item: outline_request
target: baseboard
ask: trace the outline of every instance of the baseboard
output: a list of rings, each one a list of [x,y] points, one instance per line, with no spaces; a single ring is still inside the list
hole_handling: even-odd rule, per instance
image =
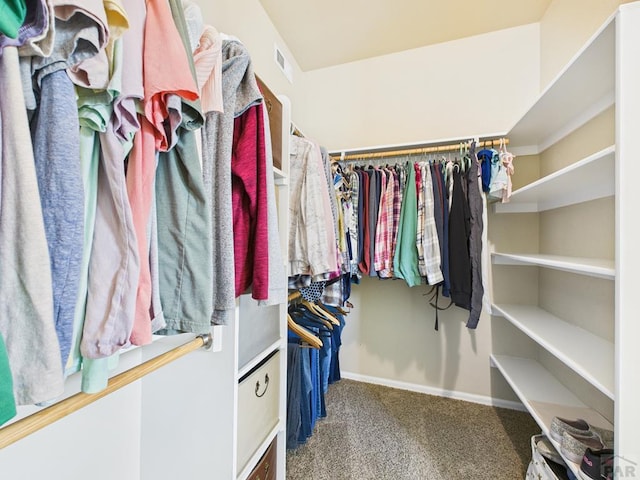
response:
[[[342,378],[356,381],[421,393],[460,400],[467,401],[473,403],[522,411],[527,411],[522,403],[462,392],[446,390],[436,388],[422,385],[392,380],[342,371],[341,376]]]

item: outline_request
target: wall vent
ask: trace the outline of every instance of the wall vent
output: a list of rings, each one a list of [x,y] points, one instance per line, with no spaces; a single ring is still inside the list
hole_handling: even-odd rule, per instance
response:
[[[282,51],[278,46],[274,44],[274,58],[276,63],[290,83],[293,83],[293,69],[290,62],[287,59]]]

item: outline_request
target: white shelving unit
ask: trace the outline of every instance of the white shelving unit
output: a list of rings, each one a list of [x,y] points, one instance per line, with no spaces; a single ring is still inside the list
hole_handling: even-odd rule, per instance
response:
[[[584,275],[613,280],[615,279],[615,262],[612,260],[562,256],[560,255],[538,254],[522,254],[493,252],[492,255],[492,263],[498,265],[526,265],[544,267]]]
[[[564,137],[607,108],[614,104],[616,87],[614,72],[616,55],[615,42],[615,22],[613,16],[600,29],[581,51],[577,54],[542,93],[534,104],[509,132],[509,138],[512,146],[533,148],[537,151],[542,151]]]
[[[535,360],[517,357],[498,355],[491,355],[491,362],[502,374],[540,427],[543,433],[552,441],[557,451],[561,453],[560,445],[549,437],[549,432],[551,423],[554,416],[560,416],[564,418],[581,418],[596,426],[611,430],[614,426],[596,411],[586,405],[574,394],[555,378],[551,373]],[[580,466],[562,457],[574,473],[578,472]]]
[[[588,331],[561,319],[536,306],[500,304],[492,306],[492,313],[502,316],[598,389],[610,398],[614,398],[614,344]]]
[[[615,195],[615,146],[610,146],[588,157],[513,192],[509,203],[494,204],[494,208],[497,213],[516,213],[539,212]]]
[[[538,423],[543,432],[548,433],[552,417],[581,418],[615,431],[616,468],[640,464],[640,408],[640,383],[636,374],[640,359],[640,324],[637,311],[637,273],[640,262],[638,219],[640,164],[637,159],[637,143],[640,119],[640,1],[621,6],[572,60],[508,133],[511,148],[548,160],[575,147],[577,139],[590,140],[580,128],[609,108],[615,106],[615,143],[605,147],[609,132],[587,145],[600,145],[570,165],[514,191],[510,203],[495,205],[491,217],[502,216],[498,231],[508,236],[512,213],[535,215],[531,222],[518,220],[519,228],[529,229],[538,239],[531,239],[530,245],[543,245],[547,251],[518,252],[518,246],[504,238],[495,237],[495,251],[492,255],[492,278],[511,288],[492,306],[494,315],[507,320],[494,319],[494,353],[491,360]],[[584,203],[613,196],[615,202],[599,202],[599,214],[615,219],[615,228],[610,232],[599,230],[597,243],[580,243],[580,229],[587,227],[583,222],[569,222],[595,205]],[[572,244],[544,230],[552,225],[561,225],[563,221],[574,237],[576,256],[557,255],[553,248],[565,254]],[[585,319],[581,315],[561,319],[549,311],[571,312],[579,306],[587,312],[590,301],[600,313],[608,311],[612,315]],[[613,291],[612,299],[607,295],[580,298],[580,288],[588,284],[599,291]],[[511,285],[526,285],[538,291],[524,293]],[[554,367],[553,357],[569,368],[564,372]],[[527,232],[520,230],[510,238],[527,239]],[[590,245],[597,245],[596,258],[588,258]],[[539,267],[537,272],[505,265]],[[577,474],[579,466],[568,462],[569,467]],[[561,142],[562,148],[548,150]],[[510,296],[518,295],[516,301],[510,301]],[[551,269],[572,274],[554,273]],[[521,348],[524,342],[532,348]]]

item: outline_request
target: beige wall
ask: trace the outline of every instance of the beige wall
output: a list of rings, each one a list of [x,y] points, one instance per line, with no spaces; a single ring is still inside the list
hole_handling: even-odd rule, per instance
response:
[[[613,106],[606,110],[590,120],[578,129],[540,154],[540,177],[548,175],[608,147],[615,144],[615,107]]]
[[[519,118],[538,93],[538,53],[539,31],[535,24],[314,71],[307,73],[307,106],[300,121],[306,130],[332,150],[391,144],[414,143],[431,140],[504,132]],[[456,307],[440,313],[440,332],[434,331],[435,311],[428,305],[427,286],[410,288],[402,281],[382,281],[366,278],[361,285],[354,286],[352,302],[357,306],[349,316],[341,353],[341,368],[347,372],[444,391],[452,391],[513,400],[513,395],[501,376],[492,374],[488,358],[492,350],[491,318],[484,314],[477,331],[470,331],[464,326],[469,313]],[[505,59],[499,66],[497,58]]]
[[[405,143],[416,143],[439,139],[454,138],[504,132],[519,118],[538,94],[539,28],[538,23],[519,27],[323,69],[307,72],[308,104],[303,123],[309,131],[332,150]]]
[[[541,58],[540,81],[542,88],[549,84],[615,10],[620,4],[629,2],[631,0],[552,0],[540,23],[540,46]]]
[[[274,92],[287,95],[292,100],[292,119],[306,134],[331,149],[421,142],[445,138],[454,138],[504,132],[516,121],[535,97],[539,89],[539,24],[533,24],[319,70],[302,72],[291,53],[258,0],[220,0],[200,4],[206,21],[225,33],[237,36],[248,47],[256,71]],[[294,83],[290,84],[273,61],[274,42],[283,50],[294,69]]]
[[[489,359],[493,346],[490,316],[483,315],[476,330],[470,330],[465,327],[468,312],[454,306],[439,313],[439,331],[434,330],[435,310],[429,305],[428,286],[408,288],[403,281],[364,278],[361,284],[353,287],[351,301],[355,307],[346,319],[347,323],[342,335],[342,347],[340,353],[341,371],[393,383],[400,382],[435,393],[454,392],[510,400],[517,400],[503,378],[492,374]],[[440,299],[440,308],[448,305],[448,299]]]
[[[307,90],[304,85],[304,74],[300,69],[290,51],[258,0],[218,0],[214,1],[199,2],[205,22],[214,26],[221,32],[238,37],[247,48],[250,54],[255,72],[260,76],[274,93],[288,95],[292,104],[292,118],[294,122],[298,123],[305,105],[304,101]],[[277,44],[293,67],[293,83],[290,83],[276,64],[274,58],[274,44]]]

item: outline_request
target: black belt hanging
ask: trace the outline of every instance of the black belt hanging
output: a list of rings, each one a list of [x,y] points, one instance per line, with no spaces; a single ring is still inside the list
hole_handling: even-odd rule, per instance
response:
[[[438,306],[439,294],[440,288],[442,283],[435,285],[423,296],[432,295],[429,299],[429,305],[435,309],[435,323],[434,328],[437,332],[439,329],[439,319],[438,312],[443,310],[447,310],[449,308],[454,304],[452,299],[447,307],[441,308]]]

